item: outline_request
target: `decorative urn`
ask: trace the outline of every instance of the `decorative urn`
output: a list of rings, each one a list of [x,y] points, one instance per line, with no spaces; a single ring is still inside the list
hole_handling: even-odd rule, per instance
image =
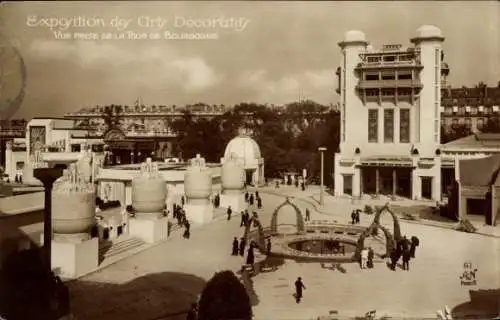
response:
[[[222,181],[222,186],[224,193],[239,192],[244,188],[245,182],[245,173],[244,164],[237,157],[233,152],[227,160],[226,158],[222,167],[221,179]]]
[[[212,192],[212,173],[210,169],[206,166],[205,159],[201,158],[199,154],[197,154],[196,158],[191,159],[188,167],[185,173],[184,182],[185,195],[186,195],[189,204],[204,204],[209,202],[209,197]]]
[[[167,195],[167,187],[165,181],[159,171],[157,163],[153,163],[151,158],[147,158],[145,163],[141,164],[140,174],[132,180],[132,205],[135,211],[136,217],[144,216],[155,217],[159,217],[162,215]]]
[[[88,174],[89,170],[82,168],[88,164],[83,161],[79,161],[75,164],[71,164],[69,169],[63,171],[63,175],[54,183],[52,191],[52,224],[54,236],[72,237],[84,240],[90,238],[90,231],[95,223],[96,198],[94,184],[90,182],[90,177],[84,174]]]

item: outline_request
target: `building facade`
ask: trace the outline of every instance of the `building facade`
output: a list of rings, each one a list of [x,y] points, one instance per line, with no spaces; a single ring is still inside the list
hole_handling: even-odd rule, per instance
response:
[[[447,88],[442,90],[442,103],[441,122],[447,131],[458,125],[462,125],[466,127],[472,132],[479,132],[489,119],[495,117],[500,119],[500,81],[497,87],[489,87],[483,83],[479,83],[476,87],[470,88],[466,87],[458,88]]]
[[[347,195],[358,197],[364,194],[377,194],[398,195],[414,199],[428,198],[439,201],[441,196],[440,114],[441,108],[441,86],[449,72],[448,66],[442,61],[443,55],[442,45],[444,38],[438,28],[433,26],[422,26],[411,40],[412,46],[405,48],[401,45],[385,45],[379,51],[372,48],[361,31],[348,31],[343,41],[339,43],[342,52],[341,65],[338,70],[341,111],[341,139],[339,152],[335,154],[335,195]]]

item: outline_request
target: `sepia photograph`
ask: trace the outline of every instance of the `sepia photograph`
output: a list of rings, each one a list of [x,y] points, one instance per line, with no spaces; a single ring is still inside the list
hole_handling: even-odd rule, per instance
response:
[[[500,1],[229,1],[0,1],[0,320],[470,320],[500,320]]]

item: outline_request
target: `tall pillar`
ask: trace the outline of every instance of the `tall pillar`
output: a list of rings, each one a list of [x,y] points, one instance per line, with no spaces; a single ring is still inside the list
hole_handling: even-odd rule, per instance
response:
[[[17,170],[16,165],[13,160],[13,150],[12,152],[13,142],[11,141],[7,141],[6,143],[5,156],[5,170],[6,174],[8,174],[11,181],[13,180],[13,175],[14,177],[17,172],[15,171]]]
[[[377,167],[375,168],[376,176],[376,195],[380,194],[379,193],[379,186],[380,180],[379,167]]]
[[[393,168],[392,173],[392,181],[393,179],[392,188],[392,194],[395,195],[396,195],[397,191],[397,173],[395,168]]]
[[[434,159],[434,166],[433,171],[434,173],[432,181],[432,200],[439,202],[441,201],[442,197],[442,192],[441,161],[441,157],[437,155]]]
[[[355,169],[354,167],[353,182],[353,186],[352,184],[353,190],[353,197],[360,197],[361,193],[360,171],[360,168],[356,167]]]

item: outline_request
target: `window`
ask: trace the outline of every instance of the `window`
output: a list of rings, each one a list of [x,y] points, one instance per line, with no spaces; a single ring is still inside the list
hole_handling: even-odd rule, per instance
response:
[[[452,125],[458,125],[458,118],[453,118],[452,121]]]
[[[380,57],[368,57],[367,60],[369,63],[375,63],[380,61]]]
[[[400,135],[399,139],[401,143],[409,143],[410,141],[410,110],[408,109],[400,109]]]
[[[382,74],[382,80],[395,80],[395,74]]]
[[[369,110],[368,119],[368,141],[371,142],[378,142],[378,109],[371,109]]]
[[[405,73],[403,74],[398,74],[398,80],[411,80],[412,78],[412,74],[410,73]]]
[[[459,114],[463,115],[464,113],[465,115],[465,107],[460,107],[459,110]]]
[[[368,81],[379,80],[379,75],[377,74],[366,74],[365,79]]]
[[[395,89],[382,89],[382,96],[394,96],[395,94]]]
[[[394,110],[392,109],[385,109],[384,112],[384,142],[389,143],[395,142],[394,141]]]
[[[384,56],[383,60],[386,62],[394,62],[395,60],[395,56]]]
[[[398,88],[397,90],[398,96],[410,96],[411,94],[411,89],[402,88]]]
[[[366,95],[369,96],[378,96],[379,94],[378,90],[376,89],[367,89],[366,91]]]
[[[71,152],[78,152],[82,151],[79,149],[81,148],[80,144],[72,144],[71,147]]]

